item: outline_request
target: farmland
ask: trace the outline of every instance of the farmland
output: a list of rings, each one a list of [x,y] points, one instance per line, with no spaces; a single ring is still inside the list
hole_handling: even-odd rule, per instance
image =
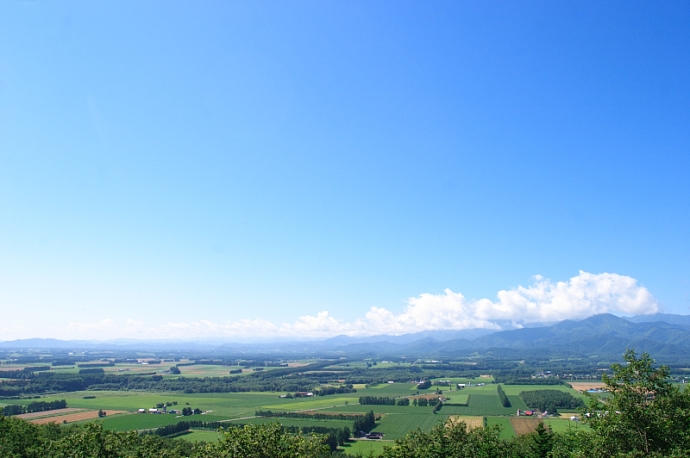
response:
[[[85,412],[73,413],[56,416],[38,418],[30,421],[35,424],[56,423],[61,423],[65,424],[70,423],[99,418],[98,411],[83,411]],[[108,410],[109,411],[105,411],[106,415],[111,416],[124,413],[125,412]]]
[[[47,391],[39,396],[41,401],[66,400],[67,409],[26,414],[37,422],[78,423],[99,421],[105,430],[151,432],[183,422],[209,426],[191,426],[191,430],[176,436],[187,441],[216,441],[219,435],[213,428],[233,425],[279,423],[292,431],[338,431],[346,429],[354,434],[353,421],[371,411],[378,417],[372,431],[383,434],[383,439],[347,441],[341,447],[346,454],[380,452],[383,447],[417,429],[426,432],[447,421],[464,421],[469,427],[496,426],[501,428],[501,438],[506,439],[532,431],[539,420],[532,418],[515,418],[517,410],[528,409],[518,394],[527,391],[548,389],[566,392],[581,399],[584,395],[566,385],[501,385],[511,405],[503,406],[492,376],[476,373],[472,376],[449,376],[448,371],[435,371],[432,363],[421,369],[412,364],[388,362],[375,365],[365,360],[334,364],[311,359],[271,365],[256,363],[238,365],[237,361],[199,364],[189,359],[180,359],[179,363],[149,359],[144,362],[107,363],[95,372],[93,385],[84,390]],[[61,380],[79,376],[84,381],[78,364],[31,371],[31,365],[3,365],[1,370],[29,371],[32,375],[26,378],[32,385],[43,380]],[[584,426],[563,418],[545,418],[545,424],[557,432]],[[0,399],[0,407],[10,404],[27,405],[38,397],[21,395]],[[386,403],[360,405],[360,397],[390,400]],[[429,388],[419,385],[419,379],[430,380]],[[25,386],[8,379],[7,386]],[[106,412],[105,418],[97,418],[99,409]],[[181,415],[182,409],[188,409],[192,415]],[[154,407],[162,412],[149,413]],[[327,395],[318,395],[322,389]],[[436,406],[441,398],[443,405]]]
[[[402,437],[409,432],[417,428],[423,431],[428,432],[432,427],[443,423],[448,417],[444,415],[419,414],[415,415],[399,414],[388,414],[383,416],[376,428],[374,431],[384,433],[384,439],[394,440]]]

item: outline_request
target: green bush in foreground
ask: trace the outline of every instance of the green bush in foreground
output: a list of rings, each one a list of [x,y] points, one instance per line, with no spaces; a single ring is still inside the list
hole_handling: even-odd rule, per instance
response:
[[[225,430],[218,442],[207,444],[193,444],[177,440],[165,440],[155,436],[140,436],[135,432],[123,432],[105,431],[100,424],[88,424],[82,427],[62,428],[54,426],[48,428],[36,426],[22,420],[6,417],[0,417],[0,457],[5,458],[143,458],[151,457],[172,458],[188,457],[193,458],[302,458],[324,458],[330,456],[330,449],[326,442],[326,437],[317,435],[310,437],[289,434],[278,424],[256,425],[246,425],[240,428],[234,427]]]

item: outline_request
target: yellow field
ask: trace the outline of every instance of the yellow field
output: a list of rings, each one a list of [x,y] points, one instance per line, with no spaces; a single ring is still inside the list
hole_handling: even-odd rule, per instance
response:
[[[449,416],[449,421],[454,423],[463,422],[466,424],[468,429],[473,429],[485,426],[484,425],[484,416]]]

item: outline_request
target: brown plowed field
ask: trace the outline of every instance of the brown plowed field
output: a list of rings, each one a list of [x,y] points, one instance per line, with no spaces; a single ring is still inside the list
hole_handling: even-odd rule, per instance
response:
[[[33,419],[41,417],[54,416],[62,415],[64,414],[86,410],[81,408],[65,408],[61,409],[58,409],[46,411],[21,414],[15,417],[27,420],[25,419]]]
[[[539,423],[539,419],[534,418],[516,417],[512,417],[510,421],[516,434],[517,435],[521,435],[528,434],[534,431],[537,427]]]
[[[97,418],[98,418],[98,411],[89,411],[85,412],[77,413],[37,419],[31,421],[31,423],[38,424],[44,424],[53,422],[60,423],[64,422],[69,423]],[[122,411],[106,410],[106,415],[109,416],[118,414],[126,412]]]

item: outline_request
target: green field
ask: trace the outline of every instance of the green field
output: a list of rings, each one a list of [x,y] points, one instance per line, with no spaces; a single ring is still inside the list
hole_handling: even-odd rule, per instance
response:
[[[416,384],[404,383],[395,383],[391,384],[385,383],[368,388],[367,390],[373,390],[376,392],[374,394],[372,391],[371,395],[380,396],[390,396],[394,397],[409,396],[413,393],[410,393],[411,390],[416,390]]]
[[[412,405],[408,406],[375,405],[351,404],[347,406],[342,406],[324,409],[325,412],[343,412],[348,413],[359,412],[364,413],[372,411],[376,414],[394,413],[397,414],[431,414],[434,408],[430,406],[421,407]]]
[[[291,411],[298,410],[306,410],[330,408],[340,406],[344,406],[346,402],[351,403],[358,402],[358,398],[352,397],[341,397],[325,396],[323,397],[315,397],[295,399],[280,403],[272,404],[264,406],[266,409],[273,410],[287,410]]]
[[[516,437],[512,426],[509,417],[487,417],[487,427],[495,426],[499,426],[501,429],[500,438],[507,440]]]
[[[186,440],[192,442],[217,442],[220,436],[219,433],[212,431],[204,431],[194,430],[187,434],[182,435],[175,438]]]
[[[304,410],[314,408],[313,398],[287,399],[280,399],[278,393],[265,392],[235,393],[186,394],[176,393],[159,393],[124,391],[114,391],[94,392],[82,392],[68,393],[45,398],[46,400],[55,399],[65,399],[70,407],[78,407],[98,410],[99,409],[122,410],[133,412],[141,408],[149,409],[160,403],[176,401],[178,404],[169,408],[178,410],[186,406],[197,408],[215,415],[220,415],[226,418],[233,418],[253,416],[256,410],[270,408],[276,410]],[[317,398],[320,403],[331,404],[333,397]],[[96,396],[96,399],[83,399],[84,396]],[[351,402],[358,402],[354,398],[347,398]],[[27,404],[30,400],[22,400]]]
[[[508,408],[502,406],[496,391],[496,385],[486,386],[491,389],[484,389],[484,388],[471,391],[468,406],[444,406],[441,411],[445,415],[491,416],[514,415],[517,409],[526,409],[526,407],[520,398],[516,396],[509,396],[512,406]],[[469,389],[465,391],[469,395]]]
[[[190,420],[211,422],[224,420],[224,417],[205,415],[196,415],[185,417],[168,414],[161,414],[157,415],[149,414],[129,414],[125,415],[119,415],[102,419],[103,429],[121,431],[151,429]]]
[[[448,400],[447,399],[447,403],[460,404],[468,404],[469,394],[447,394],[446,396]]]
[[[392,446],[394,442],[386,440],[382,441],[376,440],[357,440],[347,444],[342,448],[347,455],[356,455],[361,454],[366,457],[372,451],[375,457],[383,451],[384,445]]]
[[[419,414],[415,415],[403,414],[387,414],[380,420],[374,431],[384,433],[384,439],[389,440],[395,440],[403,437],[409,432],[418,428],[425,432],[430,431],[433,426],[441,424],[449,417],[446,415],[435,415],[430,412],[427,414]]]

